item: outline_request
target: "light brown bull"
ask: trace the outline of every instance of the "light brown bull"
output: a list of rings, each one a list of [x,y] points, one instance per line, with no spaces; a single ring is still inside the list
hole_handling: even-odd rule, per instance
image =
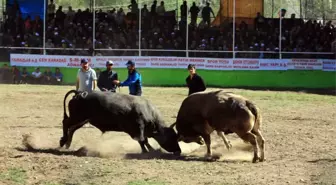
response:
[[[231,93],[227,93],[224,91],[221,90],[217,91],[196,93],[188,97],[183,101],[178,113],[175,124],[179,136],[179,140],[187,143],[194,142],[201,144],[205,143],[207,147],[206,157],[211,157],[212,156],[210,135],[215,129],[217,133],[223,140],[227,148],[230,149],[231,145],[224,134],[235,133],[243,140],[252,144],[254,151],[254,156],[252,162],[263,161],[265,160],[265,141],[260,130],[262,120],[259,108],[253,103],[245,97]],[[259,151],[261,148],[261,153],[259,158]]]

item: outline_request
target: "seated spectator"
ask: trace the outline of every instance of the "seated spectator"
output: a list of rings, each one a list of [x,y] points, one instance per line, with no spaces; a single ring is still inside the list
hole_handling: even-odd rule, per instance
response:
[[[34,72],[32,72],[32,83],[35,84],[39,84],[41,83],[43,79],[43,75],[39,68],[36,68]]]
[[[2,68],[0,68],[0,82],[2,83],[9,84],[7,83],[12,83],[12,74],[7,64],[4,64]]]
[[[15,65],[13,66],[12,67],[13,81],[14,84],[19,84],[21,80],[20,79],[20,71]]]
[[[53,74],[50,70],[50,68],[47,68],[44,73],[43,78],[43,82],[46,84],[51,84],[53,80]]]
[[[28,71],[27,73],[27,69],[24,67],[22,70],[20,77],[21,80],[20,83],[24,84],[22,83],[26,84],[31,81],[30,75]]]
[[[63,74],[61,73],[59,68],[56,68],[54,76],[56,83],[57,84],[61,84],[61,83],[63,80]]]

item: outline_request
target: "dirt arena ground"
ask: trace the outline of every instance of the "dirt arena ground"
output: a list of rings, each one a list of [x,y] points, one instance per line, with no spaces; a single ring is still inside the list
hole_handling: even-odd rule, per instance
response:
[[[69,150],[56,150],[61,136],[62,104],[65,93],[74,87],[67,86],[0,85],[0,184],[21,184],[56,185],[62,184],[99,185],[146,185],[157,185],[170,184],[175,185],[250,184],[329,184],[336,184],[336,97],[289,92],[253,91],[234,89],[226,90],[244,95],[257,103],[261,109],[264,121],[262,129],[266,142],[266,162],[255,164],[251,163],[252,157],[252,149],[249,145],[244,143],[234,134],[228,136],[233,146],[232,150],[228,151],[219,137],[214,134],[212,147],[215,153],[221,156],[220,160],[215,162],[204,161],[203,157],[206,151],[205,147],[194,144],[180,143],[185,157],[178,159],[163,153],[156,152],[145,155],[139,154],[140,150],[139,144],[124,133],[107,133],[103,135],[96,129],[90,126],[86,126],[75,133],[72,145]],[[172,123],[182,101],[186,96],[187,92],[185,88],[153,88],[145,87],[144,96],[152,101],[160,110],[168,124]],[[89,150],[86,156],[79,156],[77,150],[85,145]],[[34,149],[26,149],[23,143],[23,138],[31,145]],[[122,88],[121,93],[127,93],[127,88]],[[156,146],[155,141],[149,140]]]

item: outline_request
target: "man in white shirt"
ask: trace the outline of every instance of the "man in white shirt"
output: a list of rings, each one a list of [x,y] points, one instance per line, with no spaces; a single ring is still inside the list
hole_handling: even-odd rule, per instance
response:
[[[32,72],[32,75],[33,83],[37,84],[41,83],[41,82],[43,75],[39,68],[36,68],[34,72]]]
[[[88,61],[87,59],[83,59],[82,58],[81,63],[82,68],[78,71],[77,75],[76,90],[83,91],[91,92],[95,90],[97,86],[97,78],[96,73],[93,69],[89,67]]]

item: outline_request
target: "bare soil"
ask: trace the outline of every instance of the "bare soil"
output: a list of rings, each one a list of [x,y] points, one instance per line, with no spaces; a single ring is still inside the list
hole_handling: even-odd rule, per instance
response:
[[[184,155],[178,158],[162,152],[154,140],[149,141],[159,150],[145,155],[140,154],[140,148],[137,142],[124,133],[110,132],[103,135],[95,128],[89,125],[82,128],[75,133],[72,145],[69,150],[58,149],[59,139],[62,135],[61,123],[62,119],[62,103],[65,93],[74,87],[68,86],[0,85],[0,184],[35,184],[41,185],[72,184],[95,185],[112,184],[119,185],[128,184],[132,185],[155,184],[193,185],[204,184],[268,184],[336,184],[336,97],[332,96],[287,92],[256,91],[235,89],[227,89],[227,91],[238,93],[251,99],[261,108],[263,117],[262,131],[266,141],[266,162],[252,164],[252,149],[250,145],[245,143],[234,134],[227,136],[234,148],[228,151],[219,137],[214,132],[212,146],[215,153],[221,158],[217,161],[209,162],[204,159],[205,147],[194,144],[180,143]],[[168,124],[173,123],[181,102],[187,96],[187,90],[183,88],[158,88],[146,87],[143,95],[154,103],[160,110]],[[120,93],[127,93],[127,88],[123,88]]]

